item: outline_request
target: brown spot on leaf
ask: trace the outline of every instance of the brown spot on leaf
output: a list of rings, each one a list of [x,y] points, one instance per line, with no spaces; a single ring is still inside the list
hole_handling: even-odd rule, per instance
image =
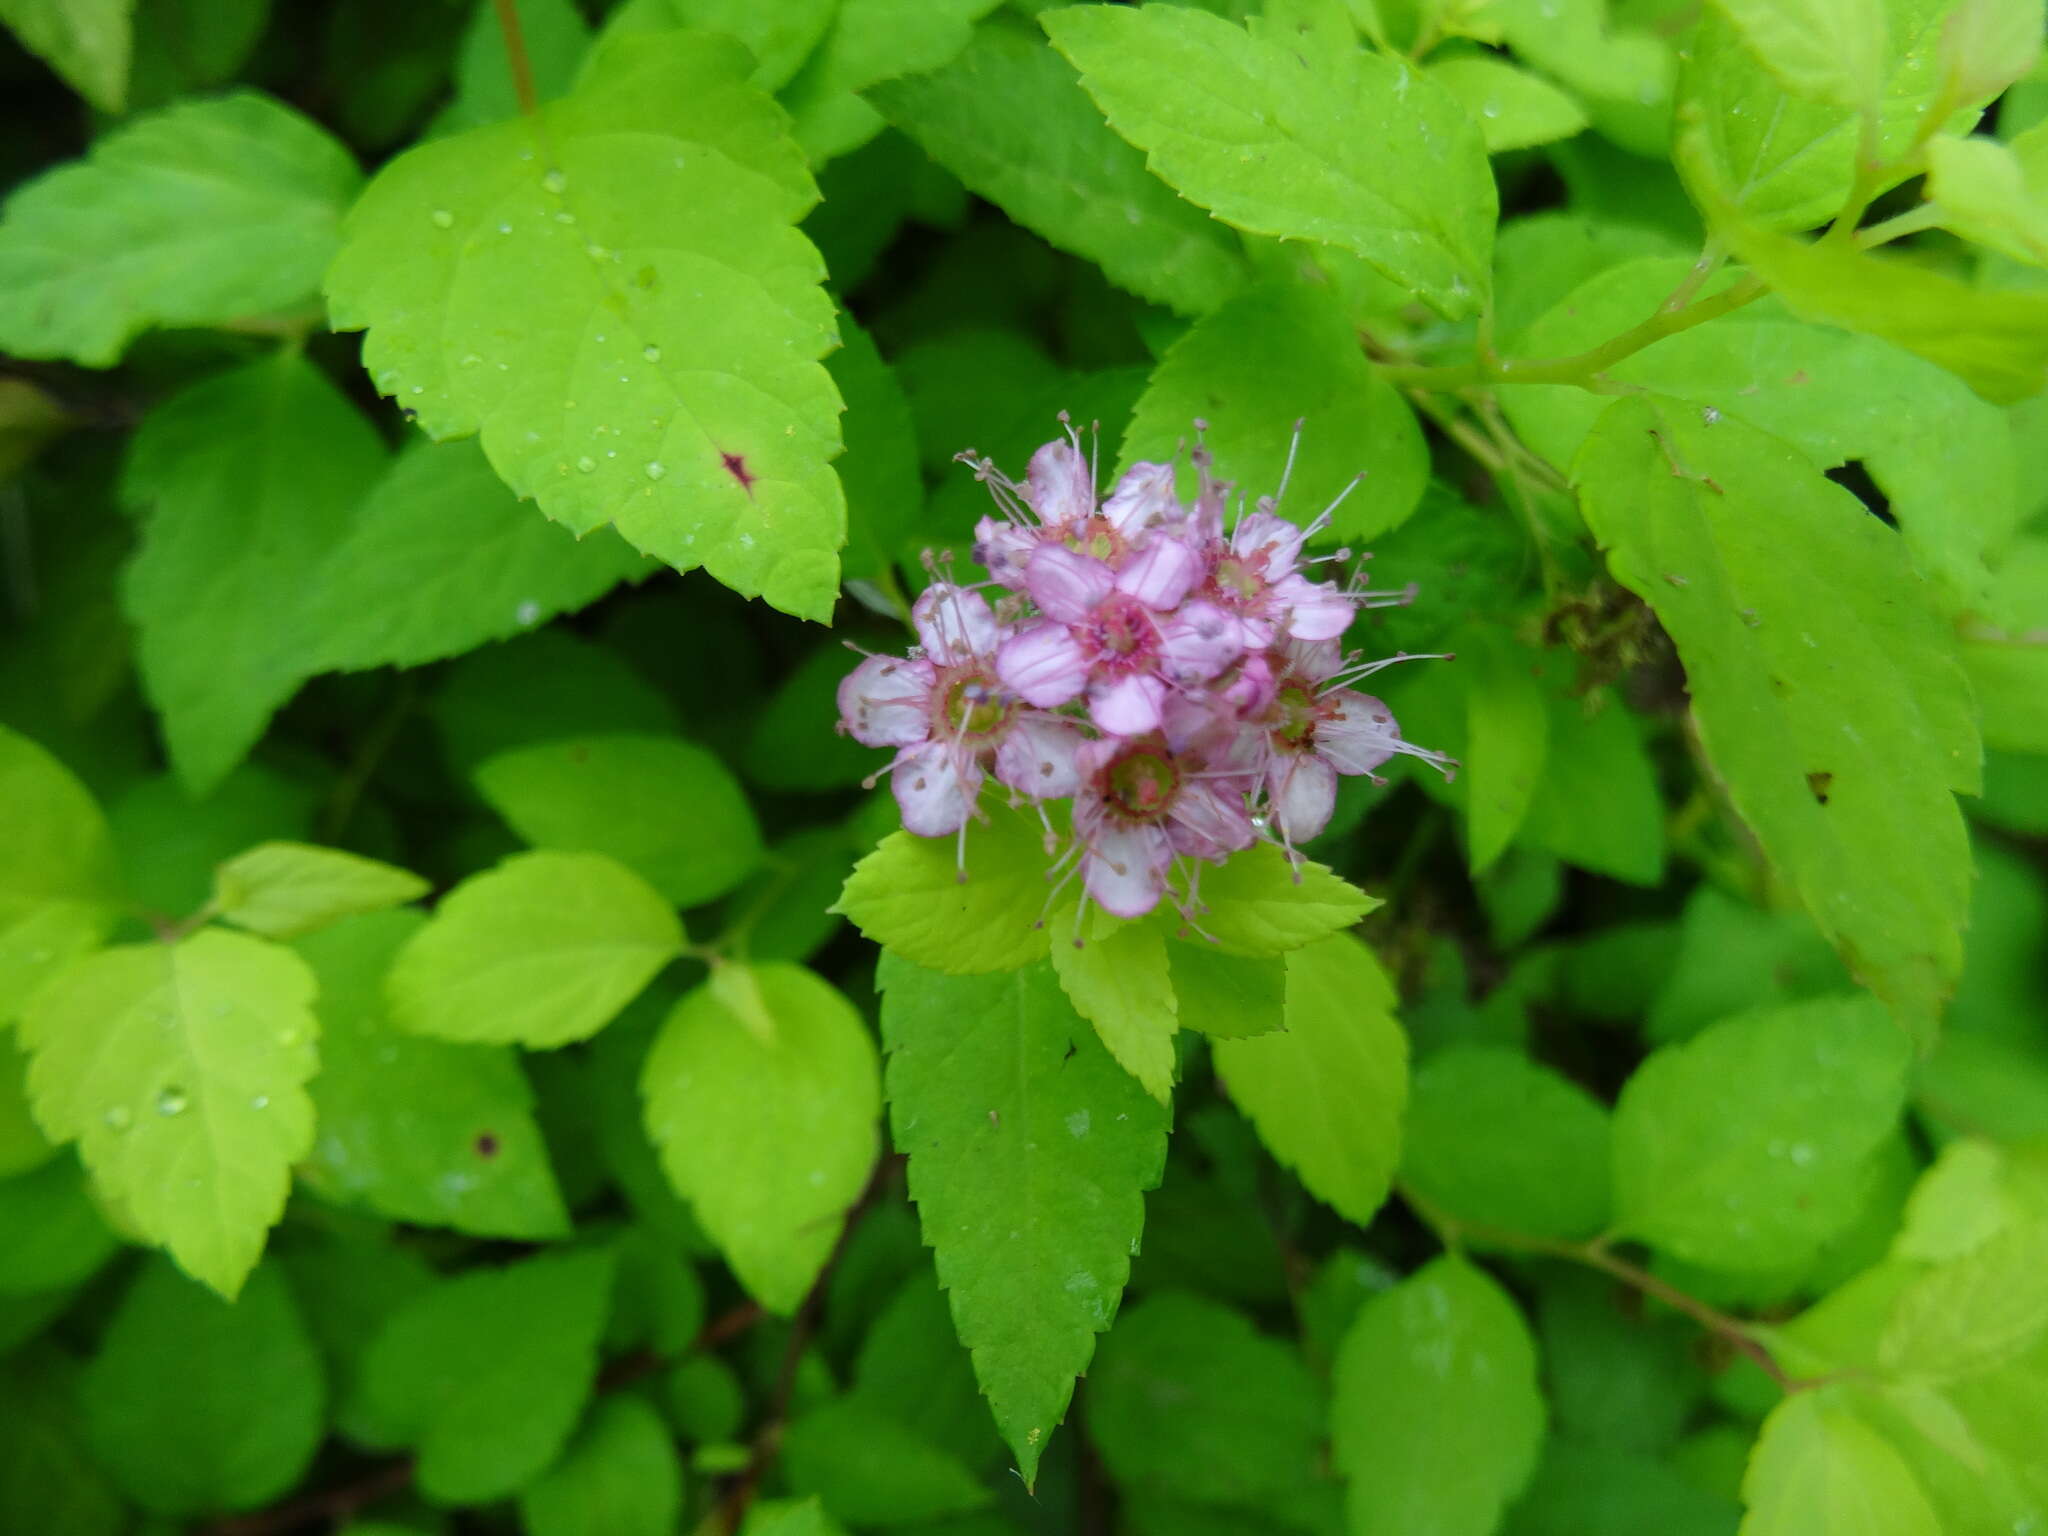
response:
[[[474,1150],[477,1156],[486,1159],[494,1158],[500,1150],[500,1142],[493,1133],[487,1131],[479,1134],[475,1139]]]
[[[721,458],[724,469],[734,478],[751,499],[753,485],[757,477],[749,470],[744,455],[729,452],[721,452]]]
[[[1834,775],[1828,771],[1808,772],[1806,777],[1810,790],[1818,804],[1824,806],[1829,803],[1830,789]]]

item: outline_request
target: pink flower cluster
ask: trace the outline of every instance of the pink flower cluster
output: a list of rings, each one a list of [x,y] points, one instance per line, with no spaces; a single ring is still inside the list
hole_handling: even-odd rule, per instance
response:
[[[868,655],[840,685],[841,728],[866,745],[897,749],[887,770],[908,831],[962,839],[991,775],[1016,804],[1072,799],[1071,838],[1051,873],[1081,873],[1087,895],[1111,913],[1131,918],[1152,911],[1181,871],[1175,904],[1194,921],[1200,869],[1268,837],[1289,848],[1321,831],[1331,817],[1339,775],[1369,774],[1399,752],[1450,768],[1447,758],[1403,741],[1386,705],[1349,685],[1404,657],[1363,663],[1339,643],[1359,607],[1411,599],[1313,579],[1303,546],[1329,522],[1329,508],[1304,528],[1279,515],[1271,498],[1226,524],[1229,484],[1215,480],[1198,436],[1199,493],[1191,506],[1178,501],[1172,464],[1137,463],[1098,501],[1094,470],[1072,431],[1035,452],[1022,485],[970,453],[961,456],[991,488],[999,511],[977,525],[975,552],[991,579],[970,585],[935,579],[911,611],[920,644],[906,657]]]

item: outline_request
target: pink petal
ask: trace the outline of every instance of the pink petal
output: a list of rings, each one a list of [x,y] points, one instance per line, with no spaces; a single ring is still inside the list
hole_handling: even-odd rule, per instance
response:
[[[984,775],[968,755],[954,751],[950,743],[935,740],[901,755],[892,773],[891,785],[900,809],[904,828],[920,836],[944,836],[958,831],[967,821]]]
[[[1175,471],[1171,464],[1140,462],[1132,465],[1102,504],[1101,513],[1118,532],[1129,537],[1168,517],[1177,507],[1174,497]]]
[[[1391,758],[1399,750],[1400,732],[1388,709],[1381,700],[1346,688],[1326,697],[1334,699],[1337,707],[1330,716],[1318,720],[1315,729],[1316,752],[1340,774],[1367,774]]]
[[[1043,444],[1034,454],[1028,466],[1025,498],[1046,525],[1066,524],[1090,516],[1094,509],[1094,489],[1088,462],[1073,444],[1064,438]]]
[[[1165,681],[1150,672],[1132,672],[1109,678],[1099,678],[1089,685],[1088,699],[1090,716],[1097,727],[1106,733],[1117,736],[1141,735],[1159,728],[1168,691]]]
[[[1254,843],[1256,835],[1244,799],[1243,780],[1198,780],[1185,783],[1176,797],[1170,816],[1169,837],[1177,852],[1217,861]]]
[[[1160,612],[1177,608],[1202,572],[1202,559],[1189,544],[1171,535],[1159,534],[1128,555],[1116,575],[1116,588]]]
[[[1351,623],[1357,609],[1333,583],[1311,583],[1297,574],[1292,574],[1275,584],[1272,593],[1273,602],[1286,611],[1286,629],[1291,637],[1307,641],[1330,640],[1342,635]]]
[[[1033,530],[1019,527],[1005,519],[984,516],[977,524],[975,531],[974,557],[996,581],[1013,589],[1021,589],[1031,555],[1041,542]]]
[[[1341,648],[1332,640],[1309,640],[1296,637],[1283,642],[1279,648],[1287,670],[1308,681],[1320,681],[1333,675],[1340,669],[1342,658]]]
[[[1278,755],[1267,771],[1267,784],[1275,829],[1291,842],[1298,843],[1312,838],[1326,826],[1334,809],[1337,775],[1332,766],[1313,753],[1288,753]]]
[[[1269,580],[1276,580],[1292,572],[1297,562],[1306,536],[1303,530],[1292,522],[1268,511],[1255,511],[1242,517],[1231,535],[1231,548],[1241,557],[1249,557],[1261,551],[1267,554],[1265,569]]]
[[[1057,545],[1042,545],[1030,560],[1025,583],[1030,597],[1047,616],[1069,624],[1083,622],[1114,589],[1114,578],[1106,563]]]
[[[1078,697],[1088,678],[1088,660],[1080,643],[1066,626],[1053,620],[1041,620],[1005,641],[997,652],[997,673],[1004,685],[1035,706],[1047,709]]]
[[[1013,720],[997,749],[995,769],[998,780],[1033,799],[1063,799],[1078,792],[1082,780],[1077,755],[1085,740],[1073,723],[1057,718],[1025,715]]]
[[[929,700],[936,670],[926,661],[873,655],[863,660],[839,685],[837,696],[838,708],[852,738],[869,747],[897,747],[913,745],[926,739],[930,732]]]
[[[918,597],[912,608],[912,620],[928,658],[947,667],[994,654],[1000,633],[992,609],[980,593],[964,590],[950,583],[936,582]]]
[[[1165,830],[1156,824],[1129,826],[1115,825],[1105,820],[1093,829],[1083,861],[1083,880],[1090,895],[1111,914],[1124,917],[1141,917],[1156,906],[1164,890],[1165,874],[1171,863],[1172,848]]]
[[[1244,650],[1242,626],[1234,616],[1213,603],[1199,600],[1189,602],[1161,626],[1160,656],[1163,670],[1173,680],[1184,685],[1214,678],[1240,656]]]

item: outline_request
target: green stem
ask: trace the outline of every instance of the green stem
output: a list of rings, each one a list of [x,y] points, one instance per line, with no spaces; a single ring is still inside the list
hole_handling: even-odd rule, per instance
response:
[[[1869,249],[1938,225],[1941,219],[1941,209],[1933,203],[1927,203],[1857,232],[1855,242],[1860,249]]]

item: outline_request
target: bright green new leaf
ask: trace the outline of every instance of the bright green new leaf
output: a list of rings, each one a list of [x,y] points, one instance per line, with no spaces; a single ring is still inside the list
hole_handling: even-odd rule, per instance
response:
[[[0,19],[26,48],[46,61],[71,87],[102,111],[116,113],[125,107],[132,49],[135,0],[0,0]]]
[[[441,900],[429,922],[408,940],[392,962],[385,989],[393,1023],[402,1030],[463,1042],[516,1043],[543,1049],[586,1038],[611,1021],[681,949],[684,930],[669,904],[641,878],[611,859],[598,854],[540,851],[519,855],[467,880]]]
[[[224,97],[187,101],[122,128],[99,141],[88,158],[27,183],[9,199],[0,228],[0,347],[22,356],[67,358],[95,368],[112,366],[135,334],[157,326],[212,326],[301,304],[315,294],[323,268],[337,247],[339,221],[361,178],[347,150],[311,120],[259,93],[241,92]]]
[[[255,1270],[238,1300],[228,1305],[158,1259],[147,1262],[126,1291],[81,1382],[85,1431],[96,1457],[131,1500],[160,1515],[189,1517],[263,1505],[297,1484],[323,1437],[326,1392],[322,1363],[281,1273],[274,1265]]]
[[[794,134],[815,167],[860,147],[886,127],[883,117],[859,94],[888,79],[939,69],[968,45],[974,23],[997,6],[1000,0],[922,0],[907,6],[900,0],[839,0],[832,22],[818,46],[781,95],[794,118]]]
[[[992,1502],[992,1491],[958,1458],[881,1412],[857,1391],[814,1407],[788,1425],[782,1441],[782,1468],[794,1492],[818,1495],[831,1512],[863,1526],[922,1522],[976,1510]]]
[[[880,1085],[874,1044],[860,1016],[844,996],[809,970],[782,961],[748,967],[728,961],[709,983],[690,992],[669,1012],[640,1076],[647,1131],[677,1192],[685,1197],[743,1284],[767,1309],[787,1315],[801,1304],[838,1239],[843,1222],[869,1177],[876,1156]],[[753,1006],[745,1011],[735,1003],[736,981],[745,983]]]
[[[1060,984],[1076,1011],[1093,1025],[1109,1052],[1162,1104],[1170,1102],[1175,1067],[1174,1038],[1178,1026],[1174,981],[1169,972],[1168,943],[1156,923],[1139,921],[1083,930],[1072,907],[1051,919],[1050,959]]]
[[[1309,287],[1266,284],[1241,295],[1193,326],[1171,347],[1155,370],[1124,433],[1119,462],[1125,470],[1137,461],[1172,462],[1182,443],[1192,441],[1197,418],[1209,424],[1204,437],[1224,475],[1254,498],[1278,491],[1291,454],[1295,464],[1280,511],[1304,525],[1340,497],[1328,538],[1368,540],[1405,520],[1419,502],[1429,477],[1429,455],[1407,402],[1368,363],[1337,301]],[[1191,502],[1196,480],[1188,467],[1182,489]],[[1302,424],[1299,453],[1293,451],[1296,423]]]
[[[1881,0],[1715,0],[1716,8],[1727,18],[1752,54],[1796,96],[1853,109],[1874,108],[1882,95],[1886,36],[1886,12]]]
[[[1498,27],[1498,35],[1519,59],[1572,90],[1591,106],[1597,125],[1618,142],[1645,155],[1662,157],[1667,139],[1666,125],[1658,119],[1668,117],[1674,59],[1660,29],[1650,30],[1650,16],[1597,0],[1487,0],[1477,9],[1480,17]]]
[[[1356,48],[1315,48],[1275,26],[1249,33],[1220,17],[1190,8],[1155,3],[1141,8],[1074,6],[1041,17],[1054,43],[1081,71],[1083,83],[1119,133],[1147,152],[1149,167],[1184,195],[1247,232],[1331,243],[1354,252],[1449,317],[1473,314],[1487,299],[1496,197],[1480,131],[1456,96],[1406,63]]]
[[[1613,1122],[1616,1229],[1694,1263],[1733,1271],[1775,1269],[1800,1264],[1856,1217],[1868,1160],[1899,1122],[1912,1051],[1907,1035],[1870,998],[1833,997],[1738,1015],[1651,1055],[1623,1087]]]
[[[870,939],[919,966],[958,975],[1013,969],[1045,956],[1049,943],[1041,922],[1050,888],[1045,875],[1051,862],[1037,818],[1027,812],[990,809],[987,823],[968,826],[964,869],[957,864],[953,840],[923,838],[902,830],[891,834],[853,869],[836,907]]]
[[[1132,292],[1184,314],[1199,315],[1214,309],[1245,281],[1248,268],[1231,232],[1185,201],[1146,170],[1144,155],[1110,131],[1068,64],[1023,26],[994,22],[980,26],[966,49],[941,71],[880,84],[868,97],[883,114],[976,192],[1053,244],[1099,264],[1107,277]]]
[[[426,920],[416,912],[382,912],[347,920],[296,945],[318,979],[317,1013],[321,1022],[321,1069],[311,1086],[320,1137],[300,1171],[310,1187],[336,1203],[357,1203],[394,1220],[491,1237],[535,1240],[563,1236],[569,1223],[533,1109],[533,1097],[514,1052],[500,1046],[455,1044],[403,1032],[389,1021],[382,982],[393,957]]]
[[[1743,1480],[1742,1495],[1749,1512],[1742,1526],[1743,1536],[1938,1536],[1946,1529],[1904,1460],[1888,1440],[1848,1410],[1837,1387],[1789,1395],[1766,1419]]]
[[[53,1141],[76,1141],[96,1184],[149,1240],[164,1245],[182,1268],[232,1298],[261,1254],[267,1230],[283,1212],[291,1167],[312,1145],[314,1113],[304,1085],[316,1067],[313,975],[292,952],[259,939],[207,928],[175,944],[151,943],[110,948],[78,963],[37,994],[18,1027],[33,1056],[28,1082],[37,1119]]]
[[[1089,1374],[1088,1429],[1120,1488],[1150,1489],[1199,1503],[1255,1511],[1287,1506],[1317,1480],[1324,1426],[1322,1391],[1293,1348],[1261,1333],[1240,1313],[1203,1297],[1165,1291],[1124,1313],[1104,1340]]]
[[[1699,735],[1738,812],[1858,975],[1918,1030],[1928,1031],[1960,965],[1959,929],[1968,907],[1968,853],[1951,791],[1976,788],[1979,755],[1971,709],[1946,630],[1892,533],[1785,444],[1730,419],[1709,424],[1693,406],[1643,395],[1609,407],[1574,466],[1585,517],[1606,547],[1614,576],[1654,608],[1683,660]]]
[[[1232,856],[1223,866],[1203,870],[1200,887],[1202,933],[1228,955],[1255,958],[1291,952],[1348,928],[1382,904],[1318,864],[1305,859],[1294,862],[1274,844],[1262,843]]]
[[[1286,955],[1285,1030],[1246,1039],[1218,1039],[1213,1046],[1216,1069],[1274,1157],[1294,1171],[1313,1194],[1362,1227],[1383,1203],[1400,1153],[1401,1121],[1407,1095],[1407,1043],[1392,1012],[1397,996],[1370,949],[1349,935],[1334,935]]]
[[[1045,1442],[1064,1414],[1074,1384],[1115,1313],[1142,1227],[1142,1193],[1160,1179],[1165,1153],[1167,1113],[1109,1056],[1066,1000],[1048,965],[981,978],[946,977],[885,952],[879,975],[891,1121],[896,1146],[908,1155],[910,1189],[960,1336],[1027,1485],[1033,1482]]]
[[[648,562],[611,531],[599,530],[580,540],[523,507],[497,476],[474,441],[437,444],[417,439],[400,454],[366,495],[302,593],[290,632],[304,673],[417,665],[473,650],[487,641],[505,639],[586,604],[650,569]]]
[[[1944,227],[2024,263],[2048,267],[2048,123],[2023,132],[2007,144],[1980,135],[1967,138],[1937,137],[1928,147],[1927,196],[1937,205]]]
[[[1444,1256],[1365,1304],[1344,1339],[1335,1364],[1331,1418],[1335,1465],[1350,1481],[1350,1536],[1489,1536],[1534,1469],[1544,1432],[1545,1410],[1536,1382],[1537,1354],[1520,1310],[1492,1279],[1461,1259]]]
[[[1701,194],[1716,230],[1751,269],[1800,317],[1881,337],[1951,371],[1994,404],[2008,404],[2040,393],[2048,381],[2048,294],[1977,288],[1925,266],[1858,250],[1851,244],[1800,241],[1751,222],[1708,180]],[[1682,140],[1681,164],[1698,163],[1700,136],[1691,133]]]
[[[532,1483],[557,1457],[568,1442],[596,1381],[598,1351],[612,1280],[612,1260],[604,1252],[572,1249],[497,1267],[478,1267],[439,1282],[407,1303],[383,1328],[371,1348],[357,1390],[356,1417],[379,1428],[382,1443],[414,1449],[419,1490],[437,1504],[474,1504],[505,1498]]]
[[[1589,125],[1585,112],[1571,96],[1547,80],[1492,55],[1475,53],[1440,59],[1425,66],[1424,72],[1450,92],[1479,126],[1488,154],[1497,154],[1569,138]]]
[[[825,35],[839,8],[837,0],[786,0],[776,5],[761,5],[752,0],[625,0],[606,21],[606,37],[623,32],[656,32],[676,28],[694,28],[725,33],[744,44],[757,63],[750,81],[765,91],[776,91],[786,84]]]
[[[385,466],[385,451],[376,431],[321,372],[296,350],[278,354],[192,385],[149,413],[132,446],[123,494],[145,512],[143,542],[123,578],[123,609],[137,629],[137,663],[179,776],[196,795],[211,788],[248,753],[274,710],[294,692],[306,671],[293,635],[303,600],[350,529],[355,508]]]
[[[472,775],[481,794],[527,842],[538,847],[605,854],[638,873],[676,906],[694,907],[732,890],[758,865],[762,851],[760,831],[736,778],[717,758],[701,747],[670,737],[617,735],[591,737],[524,747],[491,757]]]
[[[377,911],[414,901],[431,890],[428,882],[406,870],[336,849],[291,842],[266,842],[220,865],[216,873],[214,904],[223,920],[270,938],[293,939],[353,915]]]
[[[1405,1125],[1401,1169],[1403,1182],[1441,1216],[1477,1227],[1563,1239],[1589,1238],[1603,1230],[1609,1216],[1610,1132],[1607,1110],[1582,1087],[1508,1047],[1452,1046],[1431,1056],[1415,1072]]]
[[[2048,538],[2025,534],[2008,545],[1984,595],[1962,627],[1962,658],[1983,713],[1983,729],[1987,747],[2048,755]]]
[[[1284,1028],[1286,967],[1285,956],[1241,957],[1225,953],[1197,936],[1168,946],[1171,979],[1180,1026],[1220,1039],[1243,1038],[1268,1034]]]
[[[2029,1354],[2048,1334],[2048,1209],[2015,1220],[1966,1251],[1948,1258],[1912,1281],[1902,1290],[1880,1341],[1879,1356],[1886,1371],[1935,1382],[1984,1375]]]
[[[0,818],[0,1024],[12,1019],[39,985],[104,940],[117,916],[115,863],[106,820],[89,791],[55,758],[30,739],[0,725],[0,805],[8,809]]]
[[[1945,579],[1958,594],[1974,594],[1982,584],[1984,558],[2008,539],[2021,513],[2015,493],[2014,433],[2003,412],[1935,365],[1880,340],[1798,322],[1757,305],[1657,342],[1606,370],[1612,378],[1694,403],[1700,408],[1783,437],[1823,470],[1859,460],[1888,499],[1890,509],[1922,568]],[[1688,272],[1690,261],[1649,259],[1612,266],[1574,289],[1520,336],[1516,351],[1539,357],[1568,356],[1594,346],[1649,317]],[[1503,407],[1523,440],[1561,469],[1566,469],[1609,401],[1572,386],[1526,386],[1503,392]]]
[[[326,287],[337,327],[369,330],[364,359],[375,380],[438,438],[480,433],[492,465],[513,489],[580,535],[612,522],[633,545],[685,571],[701,564],[730,587],[802,616],[824,618],[834,602],[845,506],[828,461],[837,451],[839,397],[819,360],[837,340],[818,255],[793,226],[817,196],[777,107],[744,80],[752,64],[740,46],[706,34],[623,35],[599,49],[575,93],[532,120],[511,121],[419,147],[385,167],[352,211]]]
[[[673,1536],[681,1515],[683,1492],[681,1466],[673,1439],[658,1413],[643,1398],[617,1393],[600,1401],[559,1461],[519,1493],[519,1510],[525,1536]]]
[[[1548,747],[1549,708],[1546,695],[1532,673],[1528,650],[1489,630],[1477,632],[1476,654],[1467,654],[1465,778],[1468,815],[1468,862],[1473,875],[1483,873],[1506,849],[1520,827],[1543,776]]]
[[[1939,56],[1942,77],[1953,99],[1965,102],[1987,102],[2033,71],[2043,54],[2042,12],[2038,0],[1961,0],[1943,16]]]

